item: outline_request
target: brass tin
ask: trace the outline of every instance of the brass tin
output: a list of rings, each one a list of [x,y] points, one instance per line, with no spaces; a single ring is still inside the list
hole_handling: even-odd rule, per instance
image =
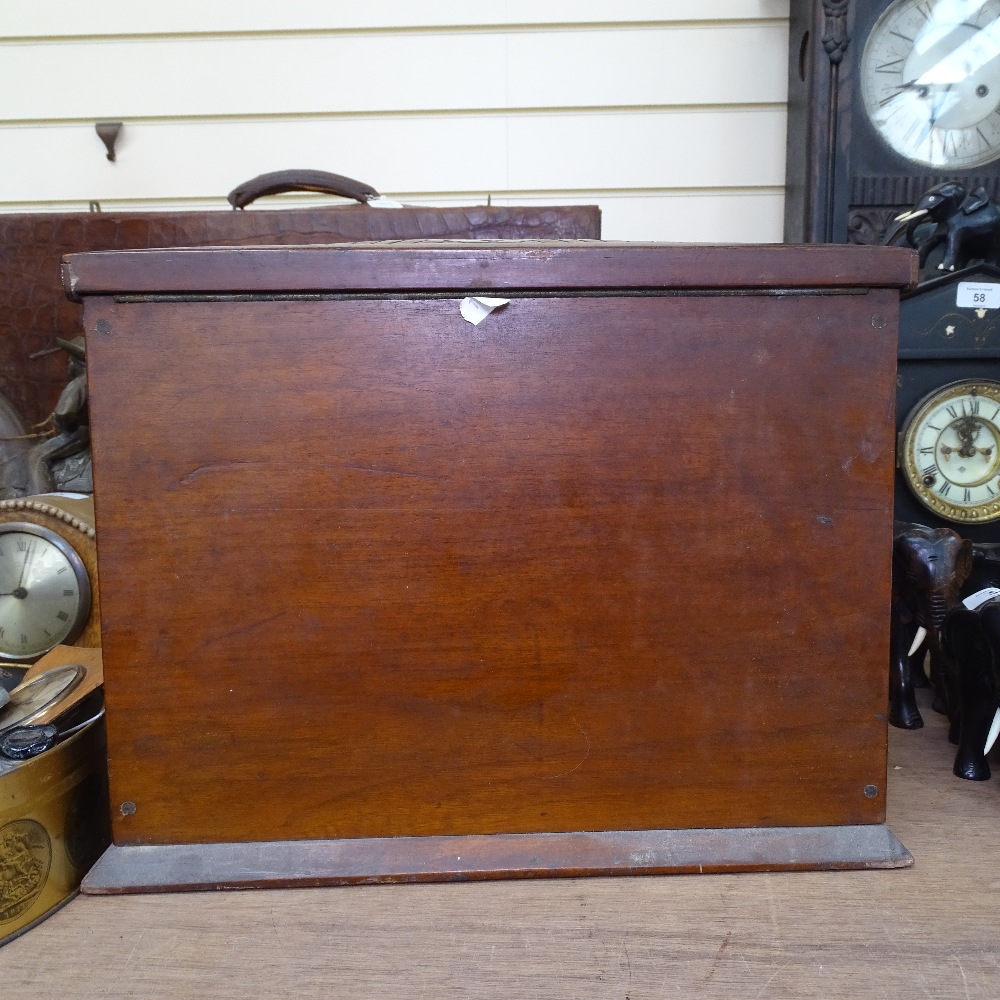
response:
[[[106,768],[106,738],[103,716],[50,750],[0,775],[0,946],[8,942],[56,910],[78,892],[81,879],[110,842]]]

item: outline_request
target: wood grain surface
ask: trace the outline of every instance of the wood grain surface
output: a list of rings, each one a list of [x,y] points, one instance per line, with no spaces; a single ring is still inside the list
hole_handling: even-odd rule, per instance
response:
[[[1000,781],[965,783],[951,775],[952,750],[942,720],[922,697],[926,729],[890,732],[888,820],[916,857],[915,867],[905,871],[648,877],[202,893],[166,896],[81,897],[0,951],[4,995],[53,1000],[142,998],[146,1000],[317,1000],[377,997],[508,999],[515,997],[652,1000],[671,996],[708,1000],[855,1000],[859,997],[950,1000],[994,1000],[1000,993],[1000,938],[997,933],[1000,881],[996,844],[1000,821]]]
[[[519,246],[483,240],[474,245],[443,239],[431,242],[409,241],[300,247],[294,254],[286,248],[259,247],[249,259],[222,247],[188,247],[169,251],[145,249],[68,255],[63,270],[65,288],[70,297],[101,294],[317,292],[393,290],[430,291],[462,289],[468,292],[569,289],[729,289],[913,287],[917,279],[917,256],[910,249],[851,246],[766,244],[747,247],[626,243],[580,240],[542,240]]]
[[[308,249],[103,254],[73,258],[92,277],[137,260],[147,269],[125,288],[196,277],[200,289],[271,288],[273,274],[341,287],[366,277],[373,294],[297,302],[225,295],[219,301],[87,301],[88,357],[102,583],[106,690],[116,844],[130,844],[877,823],[884,817],[886,624],[891,500],[896,288],[860,292],[844,282],[905,284],[913,255],[869,248],[684,249],[587,244],[477,245],[337,253]],[[517,279],[528,291],[474,329],[459,314],[460,293],[412,297],[411,284],[444,290]],[[625,295],[607,284],[667,286],[673,294]],[[597,296],[529,294],[559,286],[605,289]],[[767,276],[783,291],[752,294]]]

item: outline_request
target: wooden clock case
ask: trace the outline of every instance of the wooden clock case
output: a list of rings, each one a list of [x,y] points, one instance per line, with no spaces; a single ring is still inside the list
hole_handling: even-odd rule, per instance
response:
[[[1000,159],[970,170],[949,169],[942,174],[902,157],[878,136],[863,110],[858,69],[866,41],[877,19],[889,5],[891,0],[791,0],[789,27],[789,79],[785,222],[784,237],[787,242],[824,242],[881,245],[891,231],[894,217],[912,206],[927,189],[945,180],[959,180],[970,190],[983,185],[992,199],[1000,198]]]
[[[671,246],[574,242],[447,243],[111,252],[67,257],[67,290],[85,301],[103,608],[103,638],[114,844],[84,884],[87,892],[558,875],[905,866],[912,859],[884,825],[896,330],[899,290],[916,280],[915,254],[898,248]],[[508,299],[475,327],[460,312],[467,296]]]

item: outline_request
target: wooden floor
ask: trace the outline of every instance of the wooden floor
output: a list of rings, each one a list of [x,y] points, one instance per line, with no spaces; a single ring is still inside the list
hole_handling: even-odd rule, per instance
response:
[[[950,774],[951,752],[940,719],[927,709],[925,730],[890,733],[889,825],[917,859],[913,869],[881,872],[661,877],[207,893],[121,897],[78,897],[43,923],[0,950],[0,995],[38,1000],[81,998],[210,999],[442,997],[447,998],[741,998],[933,998],[939,1000],[996,1000],[1000,995],[1000,774],[989,783],[964,783]]]

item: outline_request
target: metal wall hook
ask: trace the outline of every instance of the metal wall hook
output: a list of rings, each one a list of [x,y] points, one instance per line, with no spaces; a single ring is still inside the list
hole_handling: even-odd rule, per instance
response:
[[[115,145],[124,123],[120,122],[99,122],[95,124],[95,130],[107,149],[107,159],[112,162],[116,161]]]

